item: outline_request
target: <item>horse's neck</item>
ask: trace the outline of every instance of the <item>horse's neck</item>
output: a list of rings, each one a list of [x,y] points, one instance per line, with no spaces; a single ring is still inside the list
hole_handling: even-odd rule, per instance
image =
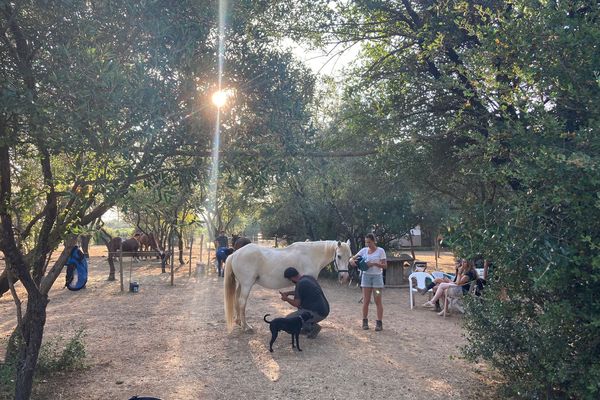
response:
[[[321,258],[318,263],[318,272],[333,261],[335,256],[335,248],[336,244],[332,241],[323,241],[323,248],[321,252]]]

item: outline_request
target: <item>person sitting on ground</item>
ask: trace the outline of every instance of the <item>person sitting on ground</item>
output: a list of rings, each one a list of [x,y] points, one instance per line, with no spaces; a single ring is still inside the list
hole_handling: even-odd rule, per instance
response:
[[[290,267],[284,271],[284,277],[295,283],[295,291],[279,292],[282,300],[287,302],[298,309],[298,310],[286,316],[286,318],[299,315],[307,311],[311,313],[312,317],[304,322],[303,327],[303,331],[307,333],[308,338],[316,338],[322,327],[318,323],[326,318],[330,311],[329,304],[321,288],[316,279],[311,276],[305,275],[300,275],[296,268]],[[293,295],[293,299],[289,297]]]
[[[444,301],[446,296],[449,295],[452,297],[459,297],[469,292],[471,283],[477,280],[478,277],[477,272],[472,262],[465,260],[463,260],[461,267],[457,274],[455,282],[449,282],[440,283],[434,296],[431,300],[423,304],[423,307],[435,307],[435,303],[438,299]],[[443,310],[437,315],[443,315],[449,311],[447,310]]]

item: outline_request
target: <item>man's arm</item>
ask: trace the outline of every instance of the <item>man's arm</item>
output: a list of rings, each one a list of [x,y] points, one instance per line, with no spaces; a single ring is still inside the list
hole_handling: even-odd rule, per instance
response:
[[[295,292],[280,292],[282,300],[287,302],[293,306],[297,308],[301,307],[300,306],[300,299],[293,298],[293,299],[289,297],[290,295],[294,293]]]

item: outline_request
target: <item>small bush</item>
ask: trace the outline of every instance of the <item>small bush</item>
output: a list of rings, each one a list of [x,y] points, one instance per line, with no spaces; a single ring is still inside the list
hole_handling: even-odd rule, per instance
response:
[[[83,328],[78,328],[73,336],[65,342],[64,338],[59,336],[42,344],[40,351],[36,370],[38,375],[48,376],[58,372],[72,371],[84,368],[86,355],[84,341],[85,333]],[[16,359],[12,358],[0,363],[0,400],[6,400],[11,399],[14,394],[16,373]],[[12,346],[18,346],[18,343],[13,342]],[[15,355],[17,350],[15,347]]]
[[[84,361],[86,356],[85,347],[83,340],[85,336],[84,329],[80,327],[75,333],[73,337],[64,344],[64,339],[60,336],[45,343],[42,347],[40,351],[37,368],[38,373],[43,374],[50,374],[54,372],[72,371],[83,368],[85,365]]]
[[[16,372],[15,367],[12,363],[2,363],[0,366],[0,400],[7,400],[11,397],[14,390],[14,386],[15,372]]]

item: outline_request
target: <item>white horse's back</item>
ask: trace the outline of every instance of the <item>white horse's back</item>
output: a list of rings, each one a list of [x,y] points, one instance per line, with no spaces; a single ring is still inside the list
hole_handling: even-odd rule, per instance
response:
[[[316,278],[320,270],[315,259],[324,257],[309,251],[306,246],[295,246],[296,243],[284,248],[274,248],[262,247],[256,244],[250,244],[241,249],[233,254],[232,267],[237,280],[248,282],[255,282],[266,288],[277,289],[288,287],[292,285],[290,281],[284,278],[284,271],[289,267],[294,267],[303,275],[310,275]]]

